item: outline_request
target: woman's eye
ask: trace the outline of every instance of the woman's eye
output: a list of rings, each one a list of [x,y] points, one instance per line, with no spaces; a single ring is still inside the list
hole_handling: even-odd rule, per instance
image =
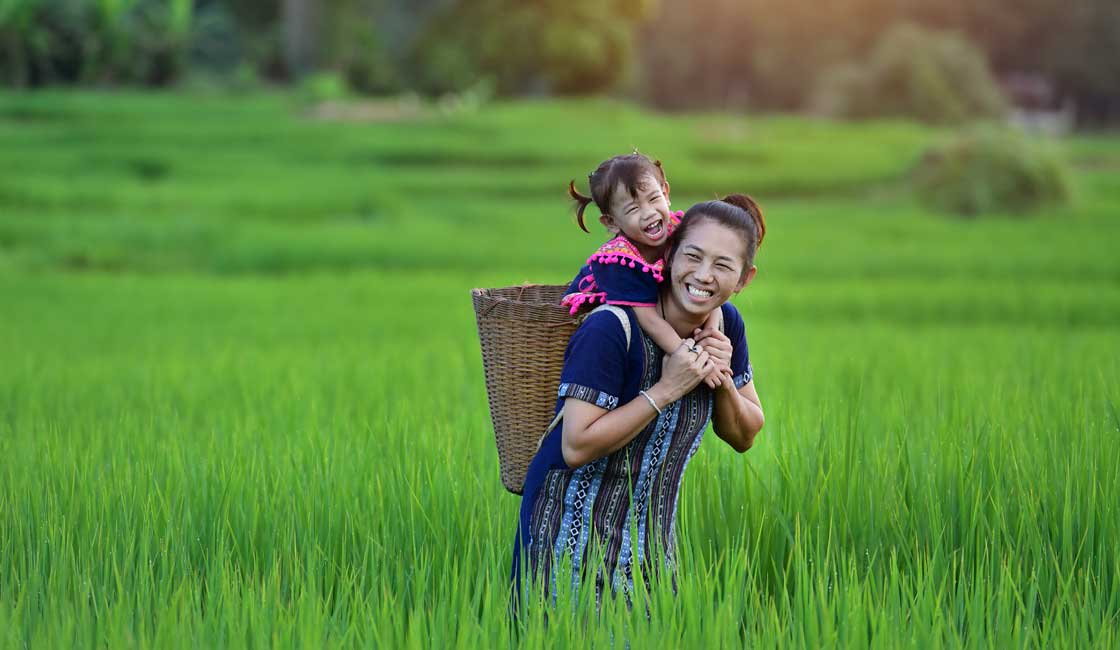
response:
[[[733,271],[730,267],[726,265],[721,264],[716,267],[723,271]]]
[[[700,257],[698,255],[692,254],[686,254],[687,259],[691,261],[698,262],[700,261]]]

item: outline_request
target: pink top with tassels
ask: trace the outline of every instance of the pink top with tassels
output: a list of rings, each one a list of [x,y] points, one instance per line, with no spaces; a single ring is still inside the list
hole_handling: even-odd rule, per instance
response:
[[[588,258],[587,263],[573,281],[561,303],[570,307],[570,313],[575,314],[581,307],[599,302],[609,304],[645,307],[656,305],[658,286],[663,280],[664,260],[660,259],[651,262],[643,257],[635,244],[622,234],[604,244]],[[684,212],[673,212],[668,227],[670,234],[678,227]]]

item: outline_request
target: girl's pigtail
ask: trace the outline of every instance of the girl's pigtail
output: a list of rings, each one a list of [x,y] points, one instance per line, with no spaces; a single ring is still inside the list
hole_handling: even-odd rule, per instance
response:
[[[766,229],[762,211],[760,207],[754,199],[749,196],[741,194],[732,194],[723,198],[722,201],[740,208],[749,214],[755,225],[758,239],[756,244],[756,248],[761,246],[765,235]]]
[[[585,209],[589,204],[593,202],[592,198],[583,195],[576,190],[573,179],[569,184],[568,191],[570,197],[577,203],[576,214],[577,222],[583,231],[588,233],[590,232],[585,225],[584,218]]]

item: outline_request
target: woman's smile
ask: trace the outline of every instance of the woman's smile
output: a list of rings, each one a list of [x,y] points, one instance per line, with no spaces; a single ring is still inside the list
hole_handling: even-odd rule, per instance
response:
[[[705,300],[711,297],[714,293],[712,290],[702,289],[690,283],[685,283],[686,288],[689,295],[695,298]]]
[[[677,248],[670,265],[671,294],[684,310],[693,314],[707,313],[718,307],[745,284],[742,271],[745,264],[740,238],[736,232],[714,222],[703,222],[695,225]]]

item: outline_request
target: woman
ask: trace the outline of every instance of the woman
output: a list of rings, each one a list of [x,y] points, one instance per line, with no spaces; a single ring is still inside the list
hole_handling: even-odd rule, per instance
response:
[[[555,558],[568,553],[574,566],[573,583],[577,585],[594,562],[597,602],[606,583],[630,593],[635,561],[649,574],[660,570],[657,556],[672,573],[674,564],[676,500],[686,463],[697,449],[709,419],[717,435],[739,452],[748,450],[765,419],[752,378],[743,322],[735,307],[725,301],[748,285],[757,271],[752,261],[766,231],[760,209],[749,197],[734,195],[694,206],[687,212],[668,247],[666,280],[661,287],[658,307],[665,319],[685,341],[670,355],[666,355],[642,332],[629,308],[629,342],[622,320],[606,310],[591,314],[572,337],[565,355],[557,409],[564,408],[561,423],[544,440],[527,473],[513,558],[513,585],[519,595],[523,574],[555,589],[551,568]],[[723,330],[700,328],[715,309],[722,309]],[[715,390],[702,384],[704,377],[719,377]]]

